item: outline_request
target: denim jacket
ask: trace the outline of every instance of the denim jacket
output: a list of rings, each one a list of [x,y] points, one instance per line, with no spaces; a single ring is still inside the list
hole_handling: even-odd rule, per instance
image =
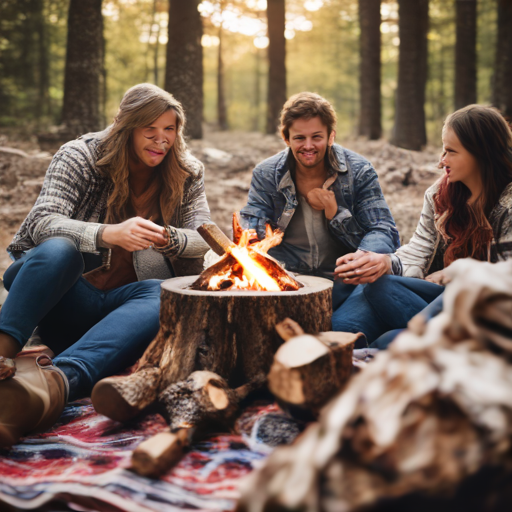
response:
[[[399,237],[394,220],[381,190],[376,172],[370,162],[353,152],[335,144],[334,148],[339,164],[336,181],[328,188],[334,192],[338,206],[338,212],[329,223],[329,231],[346,246],[354,251],[358,249],[380,253],[394,253],[399,246]],[[298,205],[296,190],[288,164],[289,148],[260,163],[254,170],[247,205],[240,211],[244,227],[256,229],[260,238],[264,237],[266,223],[285,231]],[[289,270],[302,271],[313,271],[317,269],[306,269],[298,256],[293,258],[288,255],[288,261],[283,261]]]

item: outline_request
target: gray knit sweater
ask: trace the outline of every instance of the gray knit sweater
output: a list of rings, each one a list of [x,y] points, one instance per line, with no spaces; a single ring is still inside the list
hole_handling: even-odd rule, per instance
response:
[[[48,239],[56,237],[64,237],[73,241],[80,252],[93,253],[99,251],[97,236],[106,213],[107,201],[112,185],[108,178],[101,175],[96,165],[99,155],[99,146],[108,129],[102,132],[88,134],[64,144],[54,156],[47,171],[41,191],[37,200],[7,249],[15,257]],[[197,258],[202,256],[209,248],[195,228],[206,222],[210,222],[210,213],[204,189],[204,168],[201,162],[187,153],[186,162],[190,176],[185,183],[182,203],[175,213],[172,224],[174,228],[169,245],[159,251],[169,258]],[[134,255],[141,253],[146,251],[137,251]]]
[[[438,252],[443,249],[442,238],[435,225],[436,216],[433,197],[439,188],[437,183],[427,189],[420,219],[415,232],[409,243],[399,248],[392,257],[393,274],[419,278],[424,278],[433,271],[431,267]],[[512,258],[512,182],[504,190],[488,218],[493,230],[494,236],[489,247],[489,261],[494,262],[507,260]]]

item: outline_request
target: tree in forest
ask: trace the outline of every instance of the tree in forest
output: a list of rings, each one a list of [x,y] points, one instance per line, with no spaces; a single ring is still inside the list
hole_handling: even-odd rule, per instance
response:
[[[512,0],[498,0],[498,32],[496,52],[496,56],[495,73],[493,79],[493,104],[508,118],[509,122],[512,121]]]
[[[201,42],[203,32],[202,17],[198,10],[199,0],[169,0],[169,15],[167,57],[165,76],[165,89],[174,95],[183,105],[187,119],[186,134],[194,139],[201,139],[203,135],[202,129],[203,111],[203,52]]]
[[[279,117],[281,109],[287,98],[286,87],[286,72],[285,59],[286,55],[285,24],[285,0],[267,0],[268,38],[269,38],[268,53],[269,66],[268,81],[267,117],[266,130],[267,134],[272,134],[276,132],[279,121]]]
[[[420,150],[426,143],[425,109],[424,111],[426,81],[427,77],[427,43],[429,0],[398,0],[399,12],[399,36],[400,40],[399,57],[398,82],[395,110],[395,124],[393,130],[392,143],[400,147],[413,150]]]
[[[220,130],[228,130],[227,110],[225,96],[225,79],[224,74],[223,51],[223,24],[222,19],[218,29],[218,36],[219,42],[218,46],[217,71],[217,115],[218,125]],[[225,0],[219,0],[219,4],[221,15],[222,15],[226,4]]]
[[[371,140],[379,139],[382,135],[381,120],[381,37],[380,33],[381,15],[380,10],[381,0],[359,0],[360,44],[360,107],[359,134],[367,137]]]
[[[469,104],[477,103],[477,77],[476,54],[477,20],[477,0],[456,0],[456,36],[455,59],[455,92],[454,97],[455,109],[459,109]]]
[[[102,0],[70,0],[68,18],[68,30],[64,86],[64,96],[62,114],[62,123],[67,136],[75,136],[92,131],[98,131],[101,127],[100,106],[103,74],[104,68],[104,50],[102,4]]]

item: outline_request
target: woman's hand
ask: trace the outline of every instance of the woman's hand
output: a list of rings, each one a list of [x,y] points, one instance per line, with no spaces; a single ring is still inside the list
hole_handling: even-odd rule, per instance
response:
[[[443,286],[447,285],[451,280],[451,278],[445,273],[444,269],[439,271],[438,271],[431,274],[426,277],[425,280],[433,283],[436,284]]]
[[[338,210],[338,207],[334,192],[330,190],[319,188],[315,188],[310,190],[306,198],[311,207],[317,210],[324,210],[325,215],[328,220],[331,220],[336,214]]]
[[[121,247],[127,251],[132,252],[149,248],[152,244],[159,245],[165,245],[167,242],[166,229],[149,220],[144,219],[140,217],[135,217],[118,224],[107,225],[102,234],[103,241],[107,244]]]
[[[357,252],[344,255],[335,262],[337,266],[334,272],[335,278],[340,279],[346,284],[359,285],[357,284],[373,283],[383,275],[391,273],[391,259],[390,255],[358,250]]]

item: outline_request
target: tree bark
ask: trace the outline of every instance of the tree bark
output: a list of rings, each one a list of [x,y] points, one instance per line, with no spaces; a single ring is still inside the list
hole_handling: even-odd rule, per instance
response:
[[[101,128],[100,113],[100,85],[103,69],[103,33],[102,0],[71,0],[69,5],[67,46],[64,87],[64,97],[62,115],[62,122],[71,136],[77,136],[92,131],[97,131]]]
[[[228,128],[227,113],[225,95],[224,65],[223,60],[223,28],[221,23],[218,34],[219,40],[218,50],[217,83],[217,109],[218,125],[220,130],[227,130]]]
[[[399,0],[399,27],[400,45],[398,83],[395,114],[395,123],[392,140],[393,144],[411,150],[420,150],[426,143],[425,113],[424,109],[427,72],[427,41],[429,0]]]
[[[493,103],[503,114],[509,121],[512,121],[512,0],[498,0],[498,31],[496,55],[496,60],[493,93]]]
[[[360,109],[359,134],[373,140],[379,139],[382,135],[381,118],[381,95],[380,91],[381,81],[381,38],[380,31],[381,17],[380,10],[381,0],[359,0],[360,42]]]
[[[294,337],[279,347],[274,357],[273,363],[268,376],[269,389],[285,406],[291,413],[310,414],[317,416],[319,411],[333,396],[339,392],[348,381],[352,373],[352,357],[354,342],[364,334],[358,334],[339,332],[324,332],[315,336],[302,334]]]
[[[476,57],[477,15],[477,0],[457,0],[456,7],[456,37],[455,60],[455,93],[454,98],[456,111],[457,110],[469,104],[477,103],[477,80]]]
[[[194,280],[190,277],[177,278],[163,283],[160,318],[160,329],[157,342],[163,349],[159,364],[162,371],[160,390],[175,382],[185,379],[195,370],[206,370],[216,373],[228,381],[229,385],[233,388],[252,382],[264,382],[271,366],[274,354],[282,342],[275,330],[276,324],[288,317],[300,323],[306,332],[313,333],[330,330],[331,304],[331,287],[329,281],[300,275],[299,280],[307,285],[294,292],[200,292],[186,289]]]
[[[167,57],[165,79],[165,89],[174,95],[183,105],[187,119],[186,135],[194,139],[201,139],[203,135],[202,131],[203,109],[203,52],[201,42],[203,32],[202,19],[198,9],[199,0],[169,0],[169,15]]]
[[[268,33],[269,40],[268,53],[269,66],[268,83],[267,118],[266,129],[266,133],[271,134],[276,133],[279,122],[280,112],[287,98],[286,89],[286,66],[285,62],[286,52],[286,42],[284,34],[285,28],[285,0],[267,0]]]

